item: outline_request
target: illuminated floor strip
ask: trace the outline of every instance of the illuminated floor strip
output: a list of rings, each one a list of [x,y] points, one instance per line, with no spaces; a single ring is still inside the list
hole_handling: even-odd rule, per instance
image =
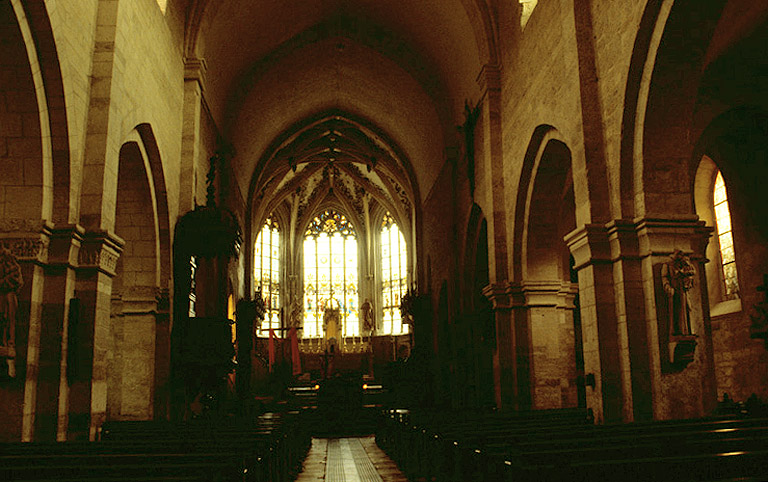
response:
[[[322,481],[337,482],[408,482],[395,463],[384,454],[376,445],[373,436],[368,437],[331,439],[313,438],[311,449],[303,465],[303,470],[295,482],[317,482]]]
[[[343,461],[341,444],[339,439],[332,439],[328,441],[326,472],[325,475],[325,480],[329,482],[346,482],[346,473]]]
[[[362,445],[359,439],[347,439],[350,449],[351,455],[353,459],[361,482],[383,482],[382,478],[377,471]]]

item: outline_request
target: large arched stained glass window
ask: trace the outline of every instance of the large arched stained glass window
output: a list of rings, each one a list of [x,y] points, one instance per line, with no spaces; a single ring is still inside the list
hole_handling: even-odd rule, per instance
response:
[[[358,256],[356,235],[353,227],[343,215],[333,210],[326,210],[311,221],[305,233],[304,248],[304,313],[303,338],[323,337],[323,315],[326,307],[340,307],[342,320],[341,327],[344,336],[357,336],[360,332],[358,310]]]
[[[715,183],[713,195],[714,203],[714,207],[721,261],[723,280],[726,299],[733,299],[738,297],[739,290],[732,233],[730,213],[727,198],[726,188],[722,174],[718,172]]]
[[[267,309],[264,321],[258,334],[260,336],[268,336],[269,328],[280,328],[280,293],[279,270],[280,247],[279,242],[279,225],[273,218],[268,218],[257,238],[255,246],[254,273],[255,286],[261,288],[261,293]]]
[[[383,334],[403,334],[408,332],[408,326],[402,323],[399,307],[401,298],[405,294],[407,287],[407,252],[405,240],[402,234],[390,213],[386,213],[383,219],[381,231],[383,312],[382,321]]]

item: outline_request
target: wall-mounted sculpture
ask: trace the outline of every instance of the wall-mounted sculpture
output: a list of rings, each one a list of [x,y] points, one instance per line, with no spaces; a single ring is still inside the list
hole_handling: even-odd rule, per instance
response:
[[[15,331],[18,302],[17,294],[23,283],[21,268],[16,258],[5,245],[0,244],[0,358],[5,359],[8,370],[4,373],[11,378],[15,378]]]
[[[672,366],[678,368],[683,368],[693,360],[696,344],[696,336],[693,332],[692,321],[691,291],[694,286],[696,274],[696,269],[689,255],[679,250],[675,250],[668,261],[661,266],[661,284],[666,297],[666,320],[668,324],[668,345],[669,361]]]

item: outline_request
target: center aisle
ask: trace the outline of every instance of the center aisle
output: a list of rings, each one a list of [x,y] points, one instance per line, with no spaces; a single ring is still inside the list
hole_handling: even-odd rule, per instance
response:
[[[331,482],[406,482],[407,478],[400,472],[395,463],[378,448],[373,436],[366,437],[334,438],[330,439],[320,438],[313,438],[311,448],[305,461],[303,470],[296,480],[299,482],[305,482],[323,480]]]

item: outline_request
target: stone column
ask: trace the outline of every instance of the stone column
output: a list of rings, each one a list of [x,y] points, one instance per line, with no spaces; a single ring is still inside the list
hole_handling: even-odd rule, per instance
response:
[[[80,304],[78,320],[69,319],[70,329],[75,331],[70,337],[69,351],[76,351],[68,357],[73,366],[68,366],[68,376],[70,385],[68,413],[67,439],[87,439],[94,440],[98,429],[105,420],[107,400],[107,357],[110,344],[110,322],[112,279],[115,275],[116,264],[124,244],[123,240],[112,233],[101,231],[85,232],[78,258],[77,278],[75,296]]]
[[[627,337],[627,347],[621,359],[629,358],[629,364],[624,366],[622,389],[626,400],[632,400],[624,405],[623,420],[630,421],[649,420],[653,418],[652,405],[651,371],[649,353],[649,341],[647,328],[642,269],[637,234],[633,220],[618,219],[606,224],[610,244],[616,300],[617,320],[621,338]]]
[[[45,266],[45,284],[44,288],[38,354],[38,377],[35,396],[36,402],[34,414],[34,441],[59,440],[66,435],[66,411],[69,388],[66,379],[69,303],[75,292],[75,270],[78,252],[83,238],[84,229],[77,224],[58,226],[51,231],[48,255],[48,262]]]
[[[621,421],[631,405],[631,396],[629,374],[629,351],[625,325],[621,326],[617,316],[613,269],[608,232],[604,225],[588,224],[568,234],[565,239],[574,258],[578,277],[584,351],[584,366],[587,382],[586,392],[587,406],[592,409],[597,421]]]
[[[659,419],[699,417],[711,412],[715,408],[717,400],[709,309],[705,301],[707,287],[703,277],[706,248],[712,229],[695,215],[660,218],[644,218],[635,221],[635,227],[638,235],[647,326],[648,352],[653,418]],[[674,363],[670,356],[667,311],[661,309],[664,293],[661,283],[661,266],[670,261],[670,255],[676,250],[688,254],[697,271],[693,287],[688,293],[691,327],[696,345],[690,362],[681,366]]]

